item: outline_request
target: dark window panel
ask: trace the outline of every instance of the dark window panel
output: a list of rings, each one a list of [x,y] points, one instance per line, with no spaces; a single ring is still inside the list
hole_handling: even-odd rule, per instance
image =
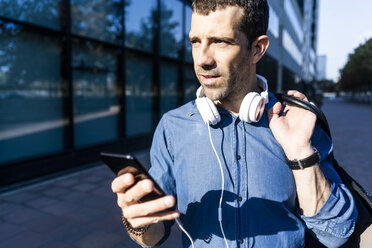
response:
[[[192,11],[191,6],[187,5],[186,4],[185,23],[185,60],[188,62],[192,62],[192,49],[191,45],[189,41],[189,34],[191,26],[191,21]]]
[[[21,21],[27,22],[54,29],[60,29],[59,18],[59,11],[62,1],[50,0],[32,0],[26,1],[4,0],[0,0],[0,16],[15,19]]]
[[[82,44],[74,43],[73,50],[73,59],[72,66],[73,70],[74,108],[74,127],[75,133],[74,138],[76,147],[90,146],[101,143],[118,140],[118,119],[121,109],[119,105],[119,100],[121,93],[117,84],[116,73],[116,56],[114,50],[108,50],[98,45],[92,45],[89,41]]]
[[[127,137],[140,136],[140,135],[149,134],[153,131],[153,99],[152,76],[152,59],[150,58],[131,53],[127,53],[126,62],[126,86],[125,90],[126,102],[126,131]]]
[[[126,34],[125,45],[128,47],[150,52],[153,51],[153,41],[155,29],[156,28],[157,2],[156,0],[137,0],[133,1],[126,1],[125,8],[125,24]]]
[[[72,33],[113,43],[120,43],[123,29],[122,19],[121,2],[120,0],[98,0],[94,1],[88,0],[71,0],[71,25]]]
[[[160,115],[162,115],[166,112],[177,107],[178,91],[178,68],[177,64],[168,62],[162,62],[160,68]]]
[[[179,58],[182,47],[183,37],[183,31],[182,27],[183,23],[182,19],[183,17],[183,4],[178,0],[161,0],[160,25],[160,53],[161,55],[175,58]]]
[[[0,163],[9,162],[52,153],[63,150],[63,127],[68,124],[68,120],[63,117],[62,104],[63,100],[62,85],[60,77],[60,44],[58,40],[52,38],[23,31],[19,26],[9,23],[0,23],[0,146]]]
[[[184,67],[184,102],[186,103],[196,98],[196,91],[200,85],[196,76],[192,65],[189,65]]]

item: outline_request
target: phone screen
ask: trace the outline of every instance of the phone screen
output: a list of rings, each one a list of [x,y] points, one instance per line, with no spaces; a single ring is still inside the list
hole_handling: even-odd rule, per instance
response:
[[[131,155],[127,155],[107,153],[101,153],[100,155],[105,164],[118,176],[122,175],[126,173],[132,173],[135,178],[135,183],[141,180],[146,179],[151,179],[154,184],[154,191],[149,194],[145,196],[140,200],[143,202],[156,199],[160,197],[165,196],[165,194],[158,184],[156,183],[147,171],[135,157]]]

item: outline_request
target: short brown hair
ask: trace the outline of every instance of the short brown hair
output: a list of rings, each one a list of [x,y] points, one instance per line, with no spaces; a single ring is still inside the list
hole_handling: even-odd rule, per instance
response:
[[[239,28],[246,36],[248,40],[248,48],[250,49],[252,42],[258,37],[267,33],[269,14],[269,8],[267,0],[194,0],[192,4],[192,11],[199,14],[203,15],[207,15],[211,12],[213,12],[220,8],[225,8],[229,6],[238,6],[244,8],[244,14],[240,23]]]

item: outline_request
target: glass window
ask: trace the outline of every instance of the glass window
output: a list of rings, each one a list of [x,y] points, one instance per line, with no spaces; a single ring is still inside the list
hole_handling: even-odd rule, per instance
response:
[[[98,39],[114,43],[120,42],[119,36],[121,36],[123,28],[122,26],[121,7],[120,0],[98,0],[94,1],[86,0],[71,0],[71,26],[72,32],[79,35]]]
[[[0,0],[0,16],[11,18],[18,20],[40,25],[45,26],[50,28],[59,29],[59,8],[61,4],[61,1],[51,0],[25,0],[21,1],[9,0]]]
[[[183,30],[182,31],[183,20],[182,22],[183,16],[182,12],[183,10],[183,5],[181,1],[175,0],[161,0],[161,7],[160,30],[161,34],[160,35],[160,54],[166,56],[177,58],[179,57],[179,53],[182,48]]]
[[[178,89],[178,68],[176,64],[167,62],[162,62],[160,68],[160,106],[160,114],[162,115],[166,112],[177,107],[178,93],[177,95]]]
[[[152,82],[152,60],[144,57],[137,56],[127,52],[126,63],[126,86],[125,90],[126,100],[126,131],[127,137],[131,137],[151,133],[153,128],[153,121],[152,110],[153,104],[152,97],[153,99]]]
[[[125,12],[125,22],[126,38],[125,43],[127,47],[139,49],[145,51],[151,52],[153,49],[153,42],[154,32],[156,21],[155,23],[157,12],[157,0],[133,0],[131,1],[126,1]]]
[[[192,49],[191,44],[189,41],[189,34],[191,26],[191,21],[192,11],[191,6],[187,5],[186,4],[186,8],[185,27],[185,60],[189,62],[191,62],[193,61],[192,56]]]
[[[302,54],[301,52],[290,35],[286,29],[283,29],[283,45],[284,47],[291,56],[296,62],[299,65],[303,64],[302,63]]]
[[[62,90],[60,76],[60,45],[58,40],[22,31],[19,26],[9,23],[0,22],[0,163],[3,163],[55,152],[63,150],[63,127],[69,123],[63,118],[62,105]]]
[[[196,97],[196,91],[197,89],[200,85],[197,78],[196,77],[193,66],[187,66],[185,67],[184,76],[185,74],[184,83],[184,101],[185,103],[195,99]]]
[[[85,46],[74,43],[73,48],[73,74],[74,96],[74,127],[75,147],[81,147],[111,141],[118,139],[118,116],[120,112],[119,99],[121,94],[117,85],[115,73],[116,63],[115,55],[114,51],[104,49],[101,47],[96,47],[86,41]]]
[[[300,43],[303,41],[303,36],[304,36],[303,32],[303,28],[302,21],[297,15],[291,0],[285,0],[284,4],[284,8],[292,25],[298,38]]]
[[[271,5],[269,3],[269,23],[268,28],[271,33],[272,33],[275,38],[278,38],[279,36],[279,17]]]

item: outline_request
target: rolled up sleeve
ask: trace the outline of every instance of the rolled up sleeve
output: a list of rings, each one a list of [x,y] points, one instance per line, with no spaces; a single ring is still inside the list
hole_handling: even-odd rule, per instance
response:
[[[314,216],[301,216],[307,227],[316,239],[327,247],[339,247],[345,243],[354,231],[355,225],[358,215],[354,200],[352,194],[342,182],[339,176],[335,170],[332,163],[331,153],[333,149],[332,143],[329,137],[319,128],[315,129],[312,141],[320,152],[321,156],[321,161],[320,166],[331,187],[330,195],[319,211]]]
[[[357,212],[353,198],[349,190],[343,185],[337,185],[334,183],[331,184],[331,192],[327,200],[319,211],[314,215],[310,217],[306,216],[301,216],[305,222],[307,227],[311,231],[315,238],[328,247],[339,247],[346,242],[353,232],[357,218]]]

